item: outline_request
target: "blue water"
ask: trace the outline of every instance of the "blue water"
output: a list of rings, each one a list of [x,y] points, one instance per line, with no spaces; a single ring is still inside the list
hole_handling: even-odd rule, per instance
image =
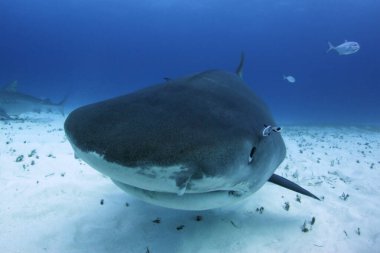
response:
[[[376,0],[329,0],[307,1],[291,0],[287,1],[269,0],[195,0],[191,1],[167,0],[32,0],[0,0],[0,85],[18,80],[20,90],[38,97],[48,97],[59,101],[67,92],[71,94],[69,102],[73,107],[127,93],[152,84],[162,82],[164,77],[178,77],[210,69],[222,69],[234,71],[238,65],[240,52],[244,51],[246,55],[244,78],[252,88],[269,106],[278,122],[285,124],[299,123],[322,124],[380,124],[380,14],[380,2]],[[326,53],[328,40],[335,45],[347,40],[360,42],[361,48],[356,54],[341,57],[335,52]],[[291,85],[282,79],[282,74],[291,74],[298,80]]]

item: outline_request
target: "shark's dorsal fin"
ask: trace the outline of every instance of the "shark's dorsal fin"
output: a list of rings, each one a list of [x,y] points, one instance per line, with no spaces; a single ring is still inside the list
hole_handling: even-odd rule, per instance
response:
[[[14,81],[13,82],[9,84],[4,87],[4,90],[10,92],[15,92],[17,91],[18,81],[16,80]]]
[[[243,76],[243,70],[245,58],[244,52],[241,52],[240,62],[236,70],[236,74],[240,77],[242,78]]]
[[[280,186],[307,196],[311,197],[315,199],[320,200],[320,199],[313,194],[306,190],[300,186],[294,183],[287,179],[275,174],[273,174],[268,181]]]

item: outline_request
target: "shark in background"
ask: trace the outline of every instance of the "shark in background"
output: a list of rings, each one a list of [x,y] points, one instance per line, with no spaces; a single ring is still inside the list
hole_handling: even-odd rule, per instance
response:
[[[64,104],[67,99],[67,95],[60,102],[56,103],[51,102],[49,99],[40,99],[30,95],[22,93],[17,91],[18,82],[15,81],[10,84],[0,88],[0,120],[8,120],[17,119],[20,114],[31,112],[37,112],[35,113],[46,112],[58,112],[64,114]]]

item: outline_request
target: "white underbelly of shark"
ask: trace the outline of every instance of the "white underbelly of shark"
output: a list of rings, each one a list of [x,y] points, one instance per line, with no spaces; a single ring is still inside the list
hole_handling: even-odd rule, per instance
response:
[[[118,187],[134,196],[152,204],[176,209],[191,210],[204,210],[221,207],[232,204],[244,199],[250,195],[252,190],[248,182],[243,182],[236,184],[231,184],[231,178],[219,177],[215,178],[206,176],[201,179],[195,180],[189,180],[186,184],[181,187],[176,186],[176,176],[187,169],[183,166],[160,167],[138,168],[131,168],[120,165],[116,163],[106,161],[103,157],[95,152],[86,152],[74,147],[75,155],[88,164],[103,174],[109,177]],[[186,186],[191,184],[191,188]]]

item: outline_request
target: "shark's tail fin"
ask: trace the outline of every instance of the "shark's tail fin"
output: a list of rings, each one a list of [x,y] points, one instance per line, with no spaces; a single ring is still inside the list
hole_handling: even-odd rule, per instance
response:
[[[56,104],[55,104],[58,108],[58,109],[63,116],[65,115],[64,111],[64,107],[66,103],[69,96],[69,94],[66,94],[61,101]]]
[[[328,50],[325,52],[327,53],[332,50],[336,48],[330,43],[332,42],[328,42],[328,46],[329,46]]]

